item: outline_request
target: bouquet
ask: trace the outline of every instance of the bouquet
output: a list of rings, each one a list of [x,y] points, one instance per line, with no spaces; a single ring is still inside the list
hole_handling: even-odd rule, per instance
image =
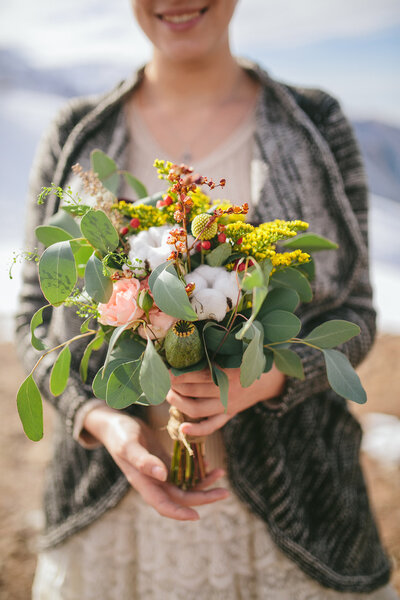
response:
[[[255,227],[245,221],[249,205],[234,206],[226,200],[213,200],[202,191],[223,188],[225,181],[215,182],[194,172],[192,167],[156,160],[155,167],[168,188],[150,197],[142,183],[130,173],[118,170],[115,161],[97,149],[91,156],[92,170],[86,173],[78,164],[72,168],[82,179],[89,203],[70,190],[51,186],[42,190],[38,202],[42,204],[49,193],[56,193],[62,201],[60,209],[47,224],[36,228],[36,237],[46,248],[40,256],[36,253],[41,288],[47,303],[34,314],[31,321],[32,346],[42,354],[17,393],[18,410],[26,435],[33,440],[42,439],[43,427],[41,394],[34,380],[35,369],[46,354],[58,351],[49,379],[50,392],[56,396],[62,394],[68,383],[73,342],[84,337],[90,340],[80,361],[80,376],[86,382],[91,354],[107,344],[106,359],[92,381],[93,394],[115,409],[123,409],[132,404],[157,405],[164,401],[170,388],[170,369],[176,376],[191,371],[209,369],[213,382],[218,386],[222,405],[227,408],[229,392],[227,369],[240,368],[240,383],[244,389],[275,365],[283,374],[300,379],[305,378],[300,357],[291,347],[304,344],[320,350],[324,355],[329,383],[335,392],[347,399],[362,403],[367,398],[359,379],[345,355],[333,349],[359,333],[359,327],[347,321],[331,320],[320,325],[302,339],[298,337],[302,325],[295,312],[299,304],[312,300],[311,280],[314,276],[312,252],[337,248],[336,244],[320,236],[307,232],[308,224],[299,220],[267,222]],[[167,428],[174,442],[170,480],[182,488],[191,488],[205,476],[204,440],[186,438],[179,425],[189,418],[172,407]],[[81,333],[53,348],[47,348],[35,331],[43,323],[43,310],[63,306],[75,307],[82,320]],[[121,176],[135,192],[138,201],[127,201],[116,196]]]

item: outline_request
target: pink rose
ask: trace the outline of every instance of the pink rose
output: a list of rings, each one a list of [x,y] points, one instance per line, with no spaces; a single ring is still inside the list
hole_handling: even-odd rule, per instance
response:
[[[142,324],[137,331],[142,338],[147,339],[146,332],[152,340],[156,339],[161,339],[165,337],[168,331],[178,319],[170,316],[164,313],[157,308],[154,308],[149,311],[149,321],[150,319],[149,327],[144,328]]]
[[[140,282],[134,278],[124,278],[113,282],[113,291],[110,299],[107,304],[98,304],[98,310],[100,314],[99,322],[104,325],[108,325],[116,327],[122,325],[128,324],[142,317],[144,313],[137,305],[136,299],[140,288]]]

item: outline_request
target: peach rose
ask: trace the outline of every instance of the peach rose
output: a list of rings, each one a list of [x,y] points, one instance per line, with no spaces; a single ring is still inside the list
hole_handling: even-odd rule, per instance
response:
[[[113,282],[113,291],[110,299],[107,304],[98,304],[98,310],[100,314],[99,322],[104,325],[117,326],[128,324],[142,317],[144,313],[137,305],[136,299],[140,288],[140,281],[134,278],[128,279],[124,278]]]
[[[149,321],[150,319],[149,327],[144,328],[142,324],[137,331],[142,338],[147,339],[146,332],[152,340],[156,339],[161,339],[165,337],[168,331],[178,319],[170,316],[164,313],[157,308],[154,308],[149,311]]]

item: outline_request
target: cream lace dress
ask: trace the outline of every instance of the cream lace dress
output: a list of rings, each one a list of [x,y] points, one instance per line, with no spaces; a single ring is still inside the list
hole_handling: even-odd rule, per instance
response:
[[[131,489],[115,508],[109,510],[100,518],[59,545],[40,553],[33,590],[33,600],[260,600],[362,600],[394,600],[398,597],[391,587],[387,586],[371,594],[340,593],[323,587],[303,573],[297,565],[282,554],[273,542],[264,523],[247,509],[232,492],[229,498],[210,505],[196,507],[201,519],[196,522],[180,522],[162,517]],[[216,179],[226,177],[228,183],[223,195],[238,204],[249,200],[250,168],[255,121],[253,111],[221,146],[205,159],[196,162],[196,171]],[[151,193],[159,190],[160,183],[151,166],[155,158],[168,158],[152,137],[136,113],[132,111],[128,116],[136,135],[130,146],[130,169],[143,180]],[[149,408],[150,423],[166,448],[171,450],[172,442],[163,428],[168,420],[168,406]],[[207,439],[206,452],[210,468],[225,465],[225,456],[221,435],[218,431]],[[79,430],[86,408],[77,418],[75,434],[79,440]],[[227,480],[217,484],[230,488]]]

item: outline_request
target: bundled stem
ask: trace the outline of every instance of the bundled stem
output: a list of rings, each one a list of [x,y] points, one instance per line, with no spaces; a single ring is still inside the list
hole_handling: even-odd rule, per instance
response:
[[[191,489],[206,477],[205,457],[205,443],[204,438],[193,438],[189,439],[181,432],[180,427],[181,423],[190,420],[183,415],[177,408],[171,406],[170,411],[170,418],[167,427],[168,433],[174,441],[173,453],[171,462],[170,481],[182,489]]]

